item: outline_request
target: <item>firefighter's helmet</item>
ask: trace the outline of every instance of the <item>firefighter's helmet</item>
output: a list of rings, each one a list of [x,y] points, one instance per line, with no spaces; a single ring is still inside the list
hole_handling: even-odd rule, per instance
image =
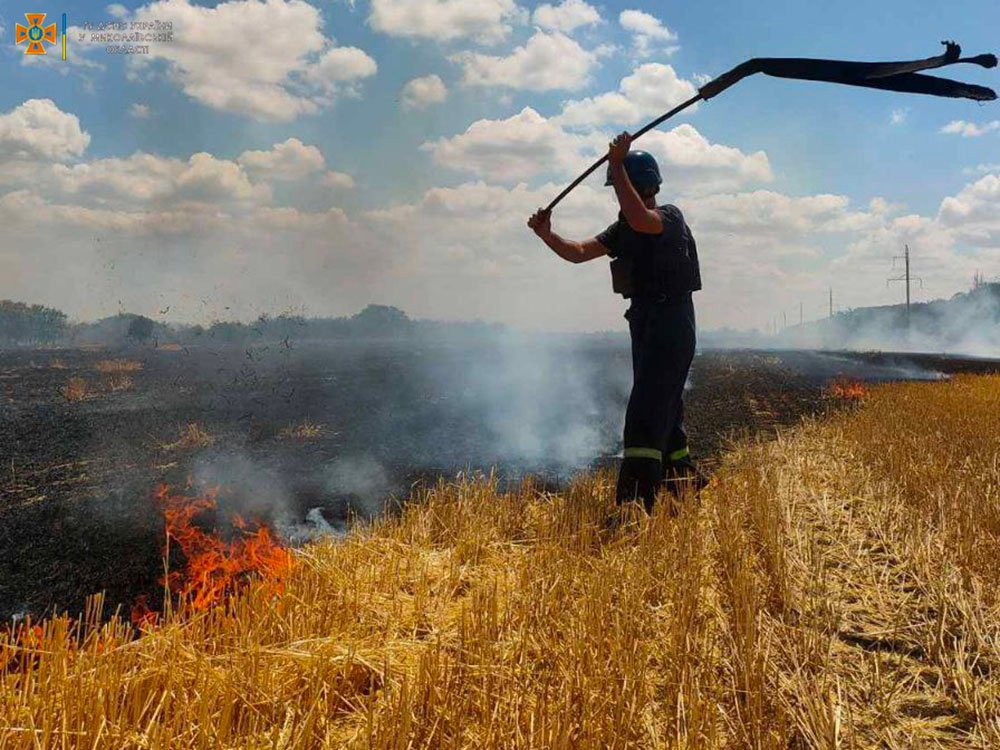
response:
[[[647,152],[638,150],[629,152],[624,158],[623,165],[628,176],[633,185],[640,193],[659,186],[662,182],[660,171],[656,159]],[[607,171],[605,186],[612,185],[610,164]]]

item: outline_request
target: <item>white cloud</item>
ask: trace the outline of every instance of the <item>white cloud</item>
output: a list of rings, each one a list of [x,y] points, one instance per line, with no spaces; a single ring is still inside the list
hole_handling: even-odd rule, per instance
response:
[[[661,114],[696,94],[696,87],[689,81],[678,77],[672,66],[658,63],[647,63],[640,66],[630,75],[621,80],[619,90],[565,103],[562,112],[557,119],[562,125],[570,127],[591,127],[609,124],[622,125],[636,124],[646,118]]]
[[[148,105],[140,103],[132,103],[129,108],[129,113],[133,118],[140,119],[148,119],[151,113],[150,107]]]
[[[955,120],[950,122],[941,128],[940,132],[947,134],[957,134],[963,137],[977,137],[1000,129],[1000,120],[995,120],[980,124],[959,120]]]
[[[586,151],[587,139],[566,133],[554,122],[545,118],[532,108],[526,107],[518,114],[506,119],[496,120],[483,119],[472,123],[463,134],[423,144],[422,148],[431,152],[436,163],[454,169],[468,171],[495,181],[506,182],[531,179],[542,174],[563,174],[575,168],[581,168],[581,152]]]
[[[148,55],[130,57],[133,73],[146,72],[155,61],[164,60],[169,75],[188,96],[214,109],[238,113],[265,120],[290,121],[302,114],[313,113],[332,103],[341,85],[354,83],[375,73],[376,63],[360,49],[335,47],[322,31],[322,17],[318,9],[302,0],[229,0],[213,7],[195,6],[184,0],[161,0],[135,10],[135,20],[171,22],[173,29],[173,42],[151,43]]]
[[[532,20],[535,25],[545,30],[569,33],[582,26],[591,26],[601,23],[601,16],[595,7],[582,0],[564,0],[557,6],[546,3],[538,6],[533,13]]]
[[[108,14],[114,18],[119,19],[124,19],[129,15],[130,11],[126,6],[118,3],[114,3],[108,5],[105,9]]]
[[[337,189],[351,189],[355,187],[355,181],[353,177],[346,173],[331,171],[327,171],[324,175],[322,179],[323,184],[329,187]]]
[[[910,110],[908,107],[899,108],[893,109],[890,116],[890,122],[894,125],[899,125],[905,122]]]
[[[941,224],[953,230],[964,239],[979,246],[1000,247],[1000,174],[987,174],[975,182],[967,185],[956,195],[944,199],[939,207],[938,219]]]
[[[709,142],[697,129],[688,124],[681,124],[668,131],[654,130],[644,136],[634,147],[648,151],[658,158],[665,182],[665,191],[686,194],[733,190],[749,185],[769,182],[774,178],[767,155],[762,151],[746,154],[734,147]]]
[[[82,205],[142,207],[151,203],[159,209],[191,203],[207,204],[212,206],[257,205],[267,203],[272,195],[267,185],[254,184],[239,164],[203,152],[194,154],[187,160],[173,159],[137,151],[131,157],[99,159],[69,166],[52,165],[52,194],[61,199],[70,199]],[[38,190],[45,190],[48,186],[42,177]]]
[[[412,110],[421,109],[429,105],[443,102],[447,98],[448,90],[441,78],[435,74],[412,79],[405,84],[400,93],[400,100],[403,108]]]
[[[564,34],[538,31],[522,46],[516,48],[508,55],[503,57],[467,52],[452,56],[452,60],[461,64],[463,71],[463,84],[471,86],[499,86],[536,91],[545,91],[559,89],[576,90],[587,84],[592,70],[597,62],[597,54],[584,49],[575,41]]]
[[[629,9],[621,12],[619,16],[619,22],[622,27],[633,34],[635,50],[638,57],[649,57],[657,43],[669,43],[677,40],[677,35],[657,18],[645,12],[639,10]],[[669,47],[668,51],[672,51]]]
[[[137,152],[128,157],[99,159],[70,166],[53,165],[52,171],[53,181],[51,185],[43,184],[35,188],[55,195],[64,200],[70,200],[80,203],[98,203],[107,205],[109,201],[129,204],[151,202],[161,206],[177,193],[177,180],[185,168],[185,162],[178,159],[170,159],[142,152]]]
[[[357,81],[375,75],[377,68],[376,62],[361,49],[353,47],[331,47],[319,59],[305,70],[305,78],[327,94],[336,94],[340,85]]]
[[[81,129],[79,120],[75,115],[62,111],[51,99],[30,99],[8,113],[0,115],[0,158],[10,160],[22,160],[43,159],[63,161],[82,155],[90,141],[90,135]]]
[[[967,167],[962,170],[964,175],[973,175],[991,173],[1000,173],[1000,163],[982,163],[971,167]]]
[[[254,179],[265,180],[293,181],[323,170],[326,166],[323,154],[316,146],[303,144],[298,138],[290,138],[285,141],[274,145],[269,151],[245,151],[237,157],[236,162],[246,170]]]
[[[463,38],[471,38],[484,43],[494,43],[504,40],[511,31],[511,23],[522,21],[527,13],[513,0],[372,0],[369,23],[374,30],[395,36],[424,38],[443,42]]]
[[[485,318],[533,328],[581,330],[621,329],[621,300],[612,294],[604,261],[574,267],[559,260],[523,226],[527,216],[561,189],[562,183],[509,187],[471,182],[454,187],[431,188],[413,203],[390,206],[353,218],[337,207],[315,211],[217,198],[199,203],[189,193],[172,200],[164,193],[132,203],[123,196],[137,186],[124,185],[95,206],[82,203],[94,194],[94,183],[74,195],[45,199],[29,187],[0,195],[0,216],[13,248],[44,222],[52,241],[40,246],[29,262],[0,248],[0,259],[11,272],[0,279],[0,296],[28,296],[87,318],[113,313],[120,298],[125,308],[145,313],[169,303],[178,319],[247,318],[293,306],[313,314],[351,313],[373,299],[389,300],[416,316],[452,319]],[[759,325],[784,309],[792,316],[804,300],[808,317],[824,302],[827,285],[834,285],[839,306],[891,301],[884,285],[890,255],[910,241],[918,273],[934,280],[936,297],[965,287],[973,271],[1000,260],[997,249],[960,250],[956,229],[933,217],[892,215],[884,199],[858,211],[844,195],[788,196],[768,190],[677,199],[699,242],[705,288],[696,298],[702,327]],[[558,232],[575,239],[593,236],[613,220],[617,211],[611,191],[587,184],[580,187],[557,209],[553,221]],[[188,170],[199,159],[159,161],[148,154],[134,164],[91,164],[106,175],[167,173],[166,183],[175,182],[174,170]],[[987,219],[995,185],[971,185],[961,202],[983,201],[983,205],[960,221]],[[401,249],[396,241],[404,232],[410,240]]]
[[[463,133],[423,144],[422,148],[431,152],[435,162],[447,168],[473,173],[486,180],[502,183],[533,180],[537,178],[568,177],[578,173],[606,150],[610,134],[591,131],[584,134],[567,132],[557,120],[546,118],[527,106],[520,113],[505,119],[476,121]],[[651,151],[659,161],[670,193],[689,195],[722,190],[731,190],[771,181],[773,177],[768,157],[762,150],[748,155],[734,147],[712,143],[690,124],[682,124],[668,131],[653,130],[637,142],[635,148]]]

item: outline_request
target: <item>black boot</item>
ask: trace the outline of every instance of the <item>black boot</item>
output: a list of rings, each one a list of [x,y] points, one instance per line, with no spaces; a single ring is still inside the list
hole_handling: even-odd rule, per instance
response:
[[[689,455],[678,459],[664,462],[663,471],[663,486],[679,499],[688,492],[696,496],[708,483],[708,478],[700,471]]]
[[[636,500],[641,500],[646,513],[652,513],[657,491],[661,485],[662,469],[661,463],[658,459],[628,457],[623,459],[619,471],[616,489],[616,503],[620,506]]]

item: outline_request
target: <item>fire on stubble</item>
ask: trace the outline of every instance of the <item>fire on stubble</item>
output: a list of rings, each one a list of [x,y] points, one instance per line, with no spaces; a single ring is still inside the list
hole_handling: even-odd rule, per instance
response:
[[[163,555],[169,570],[161,581],[170,593],[186,603],[194,612],[207,610],[254,579],[274,593],[279,593],[294,561],[291,551],[284,547],[268,526],[258,521],[248,521],[237,513],[230,518],[236,534],[227,539],[217,529],[205,530],[199,522],[204,515],[216,509],[219,488],[214,488],[192,495],[176,492],[168,485],[159,485],[154,494],[154,501],[164,515],[165,533]],[[133,604],[130,620],[138,627],[146,627],[156,624],[159,615],[149,607],[146,596],[141,596]],[[170,554],[174,547],[180,548],[185,561],[183,567],[169,571]]]
[[[863,383],[858,379],[841,376],[831,381],[828,387],[828,392],[830,396],[840,399],[857,401],[862,399],[866,396],[867,391]]]

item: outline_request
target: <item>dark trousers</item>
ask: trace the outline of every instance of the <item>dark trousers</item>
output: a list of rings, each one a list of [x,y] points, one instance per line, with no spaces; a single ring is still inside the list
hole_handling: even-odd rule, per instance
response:
[[[629,322],[632,347],[633,385],[626,413],[624,436],[625,454],[619,474],[617,497],[619,504],[640,498],[650,511],[668,462],[686,455],[687,439],[683,427],[683,390],[694,354],[696,341],[694,307],[689,295],[679,300],[655,301],[634,300],[626,316]]]

